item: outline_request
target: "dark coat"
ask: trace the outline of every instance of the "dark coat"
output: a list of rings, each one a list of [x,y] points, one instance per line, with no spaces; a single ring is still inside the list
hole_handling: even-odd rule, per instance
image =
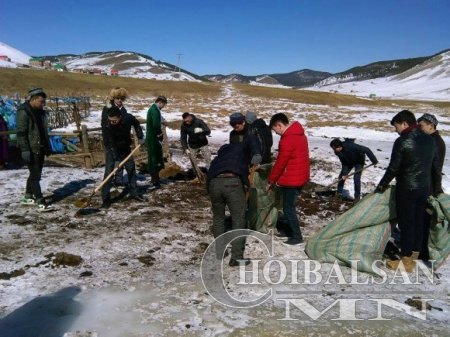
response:
[[[261,147],[260,143],[258,139],[253,133],[252,129],[246,123],[243,131],[239,133],[234,130],[230,131],[229,144],[238,143],[244,143],[245,148],[249,149],[248,155],[249,157],[247,162],[255,164],[260,164],[262,158],[261,151]],[[256,158],[260,157],[259,158],[259,162],[257,162]]]
[[[282,135],[279,144],[279,153],[269,176],[268,181],[271,184],[275,184],[286,187],[300,187],[306,184],[310,178],[310,166],[308,142],[303,128],[301,124],[297,122],[293,122],[285,131]]]
[[[365,165],[365,156],[367,155],[372,163],[375,164],[379,162],[373,153],[369,148],[355,143],[351,140],[345,140],[342,144],[343,148],[341,152],[336,152],[336,154],[340,160],[342,164],[346,166]]]
[[[249,156],[249,148],[243,143],[224,144],[218,151],[217,155],[212,161],[210,167],[208,171],[208,182],[217,176],[222,173],[233,173],[239,176],[245,186],[249,186],[248,176],[249,174],[248,166],[249,164],[248,160]]]
[[[128,155],[131,151],[131,146],[132,142],[131,135],[131,128],[134,127],[136,134],[138,139],[143,139],[143,132],[139,122],[134,116],[128,113],[124,113],[120,121],[117,125],[111,125],[108,121],[108,124],[102,128],[103,141],[106,149],[111,149],[116,160],[119,154],[124,155]]]
[[[22,152],[29,151],[35,154],[42,154],[49,155],[51,152],[51,146],[49,140],[48,131],[47,116],[45,110],[36,110],[32,108],[28,101],[20,106],[17,111],[17,142]]]
[[[438,189],[441,183],[441,176],[439,170],[439,160],[435,142],[432,137],[422,132],[414,126],[403,131],[399,138],[397,138],[394,144],[389,165],[379,185],[386,186],[395,178],[397,182],[397,187],[404,189],[415,189],[428,188],[433,189],[431,185],[433,176],[434,189]]]
[[[188,146],[193,149],[197,149],[206,145],[208,145],[208,141],[206,136],[210,135],[211,133],[210,129],[204,121],[192,115],[192,122],[189,126],[183,122],[180,129],[180,139],[183,150],[187,150]],[[195,128],[200,128],[204,131],[200,133],[194,132]]]
[[[437,148],[437,152],[439,160],[438,161],[438,167],[440,174],[439,174],[442,178],[442,172],[445,158],[446,150],[446,146],[444,141],[437,130],[434,133],[430,135],[435,141]],[[433,195],[436,195],[443,192],[442,186],[441,182],[437,182],[436,183],[435,178],[432,174],[432,181]]]
[[[259,118],[252,123],[250,125],[251,132],[257,137],[261,147],[261,151],[262,159],[261,164],[266,164],[271,162],[271,148],[273,144],[273,140],[272,133],[270,128],[263,119]]]

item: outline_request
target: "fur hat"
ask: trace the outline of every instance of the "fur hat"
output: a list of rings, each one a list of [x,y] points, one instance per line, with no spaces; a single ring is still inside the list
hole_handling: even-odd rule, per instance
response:
[[[128,97],[128,93],[126,89],[120,87],[116,87],[110,91],[109,98],[111,100],[115,100],[113,99],[121,97],[125,99]]]
[[[429,123],[434,124],[435,127],[437,127],[438,123],[438,121],[435,116],[431,114],[426,113],[418,119],[418,122],[425,121]]]
[[[230,124],[242,124],[245,120],[245,118],[243,114],[239,112],[237,112],[230,115]]]

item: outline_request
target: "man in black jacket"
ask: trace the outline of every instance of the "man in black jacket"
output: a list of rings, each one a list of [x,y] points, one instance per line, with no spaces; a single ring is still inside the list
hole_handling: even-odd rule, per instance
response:
[[[412,272],[415,267],[415,261],[418,257],[422,246],[425,228],[424,223],[424,216],[433,176],[433,181],[436,186],[441,183],[436,145],[432,138],[418,129],[414,114],[406,109],[394,116],[391,122],[399,136],[394,144],[389,165],[384,175],[376,189],[377,192],[383,192],[394,178],[396,179],[396,207],[398,224],[401,232],[400,244],[402,260],[388,261],[387,268],[395,270],[402,264],[406,272]]]
[[[432,137],[436,144],[437,148],[437,152],[439,159],[438,165],[439,169],[439,176],[442,177],[442,171],[445,158],[446,150],[446,146],[444,141],[437,130],[438,121],[434,115],[426,113],[418,119],[418,125],[421,130]],[[424,236],[422,245],[422,249],[419,256],[423,261],[428,261],[430,257],[429,255],[428,244],[431,216],[428,212],[425,212],[425,223]],[[437,184],[434,180],[434,176],[432,175],[431,193],[435,196],[440,195],[438,194],[443,193],[442,184]]]
[[[46,113],[43,109],[45,105],[47,96],[41,88],[34,88],[28,92],[27,100],[18,108],[17,115],[17,140],[23,159],[27,165],[29,171],[29,175],[26,185],[25,195],[21,202],[24,205],[37,205],[39,212],[53,211],[53,207],[45,202],[40,186],[40,182],[45,156],[51,155],[51,147],[47,130],[47,122]]]
[[[342,196],[344,185],[348,175],[353,168],[355,169],[354,180],[354,198],[355,202],[359,201],[361,196],[361,180],[362,170],[365,164],[365,156],[367,155],[372,163],[375,165],[379,162],[372,151],[367,147],[361,145],[355,144],[353,140],[347,139],[343,142],[340,139],[336,138],[331,141],[330,145],[341,162],[342,168],[339,176],[339,180],[337,188],[337,193]]]
[[[105,168],[104,179],[113,171],[115,166],[124,159],[131,153],[131,128],[134,127],[140,145],[144,144],[143,132],[139,122],[134,116],[128,113],[123,113],[119,107],[113,105],[108,112],[108,123],[102,127],[102,133],[105,150]],[[134,160],[131,157],[124,165],[128,175],[129,190],[131,198],[140,201],[145,200],[138,193],[136,181],[136,172]],[[111,186],[111,179],[102,187],[102,197],[103,201],[102,208],[108,208],[111,204],[110,192]]]
[[[180,128],[180,139],[182,147],[184,153],[188,154],[191,153],[195,158],[199,153],[206,162],[209,168],[211,161],[211,153],[208,146],[208,141],[207,136],[211,135],[211,132],[208,126],[204,121],[197,117],[192,114],[186,112],[182,114],[183,121]]]
[[[261,149],[261,145],[257,137],[253,134],[252,130],[248,125],[245,120],[245,116],[238,112],[231,114],[230,117],[230,125],[234,128],[230,133],[229,140],[230,144],[237,143],[243,143],[245,147],[249,149],[249,164],[255,166],[261,164],[262,160]]]
[[[271,162],[271,148],[273,144],[272,130],[270,128],[262,118],[258,118],[254,112],[248,111],[245,116],[245,121],[252,133],[257,137],[261,147],[261,155],[262,157],[261,164],[266,164]]]
[[[245,229],[245,222],[246,202],[244,186],[248,186],[248,168],[249,148],[243,143],[224,144],[219,150],[217,156],[212,162],[208,174],[208,191],[211,199],[213,218],[213,235],[216,238],[225,232],[225,208],[228,207],[232,220],[232,230]],[[232,241],[232,246],[231,257],[229,263],[230,267],[239,266],[239,260],[243,259],[245,244],[245,237],[239,237]],[[217,253],[225,251],[224,243],[222,243],[218,240]]]

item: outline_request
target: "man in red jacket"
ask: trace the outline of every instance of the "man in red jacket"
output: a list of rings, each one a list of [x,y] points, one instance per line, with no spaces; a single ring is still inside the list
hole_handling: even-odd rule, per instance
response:
[[[277,134],[281,136],[279,147],[278,155],[268,179],[267,192],[275,185],[281,187],[283,199],[283,212],[289,223],[289,226],[292,232],[291,236],[284,244],[291,246],[302,244],[303,240],[296,213],[296,208],[295,204],[297,196],[301,189],[310,179],[310,167],[308,143],[303,126],[298,122],[290,123],[286,115],[282,113],[277,113],[270,119],[270,128]]]

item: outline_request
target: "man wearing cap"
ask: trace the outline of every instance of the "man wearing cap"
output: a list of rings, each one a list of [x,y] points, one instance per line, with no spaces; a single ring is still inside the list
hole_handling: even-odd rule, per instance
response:
[[[40,183],[45,156],[51,155],[51,147],[47,130],[47,122],[46,113],[43,109],[45,105],[47,96],[42,88],[36,88],[29,91],[25,102],[17,109],[17,142],[21,152],[22,158],[27,165],[29,172],[29,176],[26,183],[25,195],[21,202],[24,205],[37,205],[38,211],[43,212],[54,210],[52,206],[46,203],[41,190]]]
[[[159,173],[164,167],[163,152],[162,148],[163,134],[161,128],[161,123],[162,119],[161,114],[161,110],[167,105],[167,100],[165,96],[158,96],[155,101],[149,109],[147,113],[146,128],[146,141],[148,157],[148,167],[152,180],[153,186],[156,188],[160,188],[160,180]]]
[[[144,144],[143,132],[139,122],[134,116],[128,113],[123,113],[119,107],[113,106],[108,111],[108,125],[104,127],[103,137],[103,141],[108,154],[105,159],[105,168],[104,179],[113,171],[115,164],[120,162],[130,154],[131,150],[131,128],[134,127],[140,145]],[[136,173],[134,160],[131,157],[124,165],[128,175],[128,181],[130,196],[133,200],[144,201],[143,197],[139,195],[136,182]],[[110,192],[111,186],[111,180],[108,180],[102,188],[102,197],[103,201],[102,208],[109,208],[111,204]]]
[[[445,158],[446,150],[446,146],[444,141],[437,130],[438,121],[434,115],[426,113],[418,119],[418,125],[421,130],[425,133],[431,136],[434,140],[437,148],[439,176],[442,176],[442,171]],[[425,225],[424,236],[422,245],[422,249],[420,253],[419,258],[425,261],[428,261],[430,256],[429,255],[428,244],[430,225],[431,217],[428,212],[425,212]],[[435,177],[436,176],[432,175],[431,191],[432,195],[436,196],[443,192],[441,181],[437,185],[435,182]]]
[[[110,108],[114,106],[118,107],[123,115],[127,115],[127,111],[123,104],[128,97],[128,93],[126,89],[121,87],[117,87],[111,90],[107,101],[103,109],[101,117],[101,126],[103,131],[105,127],[108,127],[108,112]],[[114,183],[117,185],[123,185],[123,169],[121,169],[116,172],[114,179]],[[110,150],[104,145],[105,158],[109,157],[113,154],[107,152]],[[105,137],[102,138],[105,139]]]
[[[208,141],[207,136],[211,134],[211,132],[207,124],[201,119],[192,114],[186,112],[182,114],[182,119],[183,121],[180,128],[180,139],[183,151],[187,154],[191,153],[195,156],[199,153],[206,162],[208,169],[211,162],[211,154],[208,145]]]
[[[235,112],[230,117],[230,125],[234,128],[230,133],[229,140],[230,144],[235,143],[244,143],[245,147],[250,148],[250,156],[249,160],[251,165],[255,166],[261,164],[262,160],[261,150],[261,146],[259,141],[257,137],[253,134],[251,128],[246,124],[245,117],[241,112]]]

